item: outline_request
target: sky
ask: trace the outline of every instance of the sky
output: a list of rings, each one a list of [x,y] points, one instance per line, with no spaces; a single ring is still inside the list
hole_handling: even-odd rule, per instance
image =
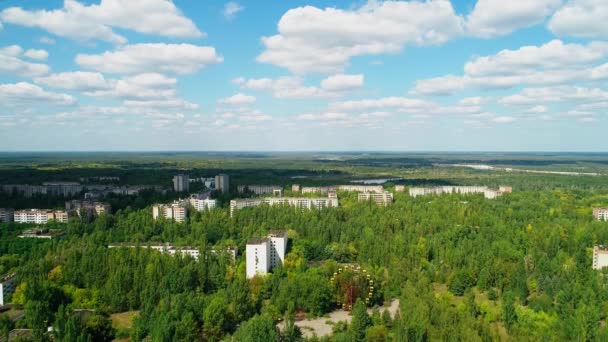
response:
[[[339,151],[608,151],[608,0],[552,0],[304,1],[120,0],[79,1],[75,0],[1,0],[0,5],[0,151],[140,150]]]

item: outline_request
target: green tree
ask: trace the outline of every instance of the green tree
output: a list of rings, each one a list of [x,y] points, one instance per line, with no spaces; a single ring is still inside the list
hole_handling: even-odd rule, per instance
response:
[[[350,326],[349,332],[352,337],[354,341],[365,341],[366,331],[368,327],[372,324],[371,320],[367,312],[367,309],[363,301],[359,299],[355,304],[352,313],[352,318]]]
[[[237,330],[234,335],[235,341],[244,342],[256,342],[263,341],[274,342],[279,341],[279,335],[273,320],[269,317],[265,316],[255,315],[249,320],[242,324]]]

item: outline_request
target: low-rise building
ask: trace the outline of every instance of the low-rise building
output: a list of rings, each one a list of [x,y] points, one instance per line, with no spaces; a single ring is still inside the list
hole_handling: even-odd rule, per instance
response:
[[[251,192],[257,195],[271,194],[274,196],[283,196],[283,187],[276,185],[238,185],[237,189],[239,193]]]
[[[3,276],[0,279],[0,306],[7,304],[7,301],[11,294],[14,292],[15,288],[15,280],[16,276],[15,273],[11,273]]]
[[[11,208],[0,208],[0,223],[6,223],[13,222],[14,220],[14,210]]]
[[[605,247],[601,245],[598,245],[593,247],[593,262],[592,266],[594,270],[600,270],[606,267],[608,267],[608,248]]]
[[[395,192],[404,192],[405,190],[405,185],[395,185]]]
[[[24,210],[19,210],[14,212],[14,222],[19,223],[46,224],[49,220],[54,220],[61,223],[67,223],[69,219],[72,216],[70,211],[55,210],[55,211],[48,209],[28,209]]]
[[[34,228],[32,229],[28,229],[23,231],[18,237],[21,238],[27,238],[48,239],[52,239],[61,237],[65,234],[63,230],[56,229],[38,228]]]
[[[593,218],[599,221],[608,221],[608,208],[593,208]]]
[[[337,207],[339,204],[337,196],[329,196],[326,198],[316,198],[294,197],[274,197],[256,198],[236,199],[230,201],[230,213],[232,217],[235,211],[245,208],[258,206],[263,204],[267,204],[271,206],[276,205],[285,205],[303,209],[322,209],[326,208]]]
[[[150,245],[142,244],[118,243],[108,245],[108,248],[138,248],[149,249],[174,256],[176,255],[189,256],[197,261],[199,260],[200,252],[198,248],[187,246],[181,246],[177,247],[170,243],[160,244],[148,244]]]
[[[170,220],[174,220],[177,222],[184,222],[187,216],[188,212],[187,206],[187,202],[183,200],[179,200],[169,204],[157,204],[153,205],[153,219],[156,220],[161,217]]]
[[[299,192],[301,191],[300,186],[299,184],[293,184],[291,187],[291,191],[294,192]]]
[[[286,249],[288,240],[286,231],[271,231],[265,238],[254,238],[249,240],[246,246],[246,276],[248,279],[252,278],[256,275],[261,275],[266,274],[271,270],[276,267],[283,264],[285,257]]]
[[[374,202],[378,205],[385,206],[392,204],[393,200],[393,194],[389,192],[386,191],[382,193],[371,193],[373,192],[359,193],[358,196],[358,201],[370,201],[370,200]]]
[[[365,193],[369,192],[378,193],[382,193],[384,190],[381,185],[358,185],[348,184],[346,185],[329,186],[309,187],[302,187],[301,190],[302,193],[325,193],[333,191],[339,191],[360,192]]]

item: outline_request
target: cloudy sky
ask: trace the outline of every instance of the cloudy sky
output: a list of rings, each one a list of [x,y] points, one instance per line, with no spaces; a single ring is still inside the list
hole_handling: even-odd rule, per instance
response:
[[[328,1],[260,1],[138,0],[57,1],[5,0],[0,2],[0,150],[379,150],[608,151],[608,0],[530,0]]]

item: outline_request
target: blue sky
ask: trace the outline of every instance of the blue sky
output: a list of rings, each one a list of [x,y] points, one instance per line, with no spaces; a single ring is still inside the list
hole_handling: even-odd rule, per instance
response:
[[[0,1],[0,150],[347,150],[604,151],[608,150],[606,111],[608,107],[608,2],[604,0],[556,0],[510,1],[497,0],[369,1],[340,2],[316,1],[229,2],[181,0],[13,1]]]

